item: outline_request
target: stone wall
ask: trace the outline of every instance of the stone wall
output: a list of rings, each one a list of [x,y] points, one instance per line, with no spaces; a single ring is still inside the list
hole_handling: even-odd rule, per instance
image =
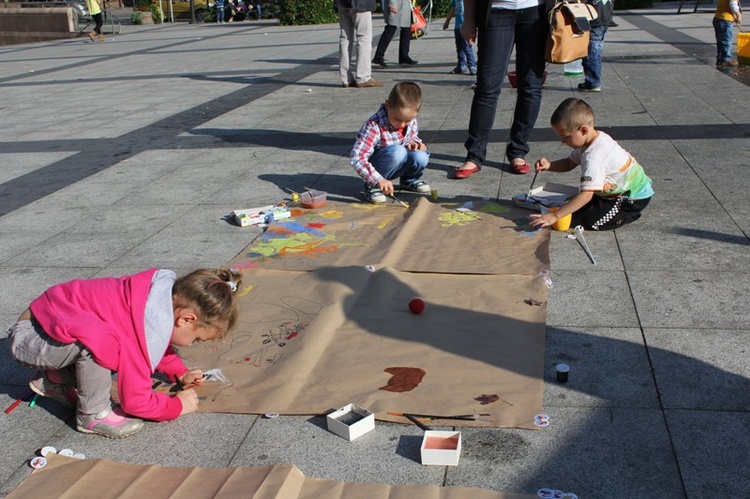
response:
[[[78,33],[79,28],[77,16],[73,9],[68,7],[17,8],[16,7],[0,8],[0,45],[4,45],[70,38],[75,37]]]

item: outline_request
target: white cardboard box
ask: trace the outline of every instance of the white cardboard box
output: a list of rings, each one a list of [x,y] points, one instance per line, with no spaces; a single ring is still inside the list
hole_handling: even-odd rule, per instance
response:
[[[527,193],[522,193],[513,197],[513,203],[520,207],[540,211],[542,206],[549,207],[561,206],[569,199],[579,193],[579,187],[554,183],[548,183],[543,186],[535,188],[531,190],[531,197],[527,200]]]
[[[441,431],[429,430],[425,432],[421,448],[421,459],[423,465],[445,465],[454,466],[458,465],[462,444],[461,431]]]
[[[349,404],[337,410],[327,416],[327,422],[328,430],[350,441],[374,429],[375,423],[374,413],[360,407],[355,404]]]
[[[291,217],[291,211],[284,206],[274,205],[270,205],[262,207],[250,209],[236,210],[232,212],[235,222],[242,227],[267,224],[273,221],[286,219]]]

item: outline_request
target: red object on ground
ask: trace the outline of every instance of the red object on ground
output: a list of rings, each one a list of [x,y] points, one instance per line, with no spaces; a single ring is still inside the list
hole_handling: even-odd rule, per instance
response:
[[[414,314],[421,314],[425,308],[425,304],[423,300],[418,298],[415,298],[410,301],[408,305],[410,311]]]

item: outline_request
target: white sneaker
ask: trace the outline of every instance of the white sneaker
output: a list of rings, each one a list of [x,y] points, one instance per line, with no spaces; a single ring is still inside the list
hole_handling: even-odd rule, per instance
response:
[[[430,186],[423,179],[417,179],[407,183],[401,183],[400,185],[401,189],[419,193],[427,193],[431,191]]]
[[[364,193],[365,199],[371,203],[376,204],[380,204],[385,203],[387,199],[385,195],[380,188],[376,187],[367,187],[366,185]]]

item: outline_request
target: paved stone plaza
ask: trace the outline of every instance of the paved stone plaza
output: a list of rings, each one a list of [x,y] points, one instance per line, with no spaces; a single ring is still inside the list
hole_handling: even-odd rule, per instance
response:
[[[169,466],[219,467],[294,463],[308,476],[347,481],[469,486],[534,495],[542,486],[575,493],[581,498],[726,498],[750,496],[750,365],[747,361],[750,281],[744,274],[750,266],[750,88],[730,73],[715,70],[711,8],[677,15],[675,2],[644,11],[619,13],[606,38],[602,93],[581,95],[574,89],[583,79],[564,76],[560,66],[551,66],[529,160],[568,154],[548,125],[550,114],[562,99],[579,94],[593,106],[599,126],[632,152],[653,179],[656,194],[641,221],[614,232],[585,234],[597,263],[594,267],[577,242],[552,233],[544,406],[552,424],[539,430],[466,429],[459,467],[423,467],[419,461],[420,430],[414,426],[379,423],[376,430],[350,443],[326,431],[324,417],[193,414],[168,423],[149,423],[138,435],[119,441],[77,433],[71,412],[46,399],[32,409],[26,403],[0,418],[0,496],[11,492],[31,471],[26,463],[44,444],[70,448],[94,458]],[[225,264],[254,239],[259,230],[235,226],[226,217],[232,210],[276,203],[303,186],[325,190],[335,201],[360,202],[362,185],[347,162],[356,131],[399,80],[420,82],[425,96],[419,128],[433,155],[425,178],[443,199],[509,198],[528,189],[532,177],[511,175],[502,160],[516,93],[508,85],[501,96],[487,167],[467,180],[452,180],[450,172],[463,160],[473,77],[447,74],[455,64],[453,33],[434,20],[427,37],[411,44],[418,65],[373,70],[386,88],[341,89],[337,72],[338,25],[280,27],[271,21],[208,25],[125,26],[103,44],[88,43],[88,38],[0,47],[0,307],[1,337],[28,303],[52,284],[76,278],[125,274],[156,266],[182,271]],[[6,339],[0,339],[0,408],[24,394],[31,372],[12,361]],[[575,171],[568,174],[540,174],[537,182],[578,183]],[[561,361],[572,366],[567,384],[555,382],[554,366]],[[377,16],[373,32],[382,33],[382,17]],[[396,59],[394,43],[386,57]]]

